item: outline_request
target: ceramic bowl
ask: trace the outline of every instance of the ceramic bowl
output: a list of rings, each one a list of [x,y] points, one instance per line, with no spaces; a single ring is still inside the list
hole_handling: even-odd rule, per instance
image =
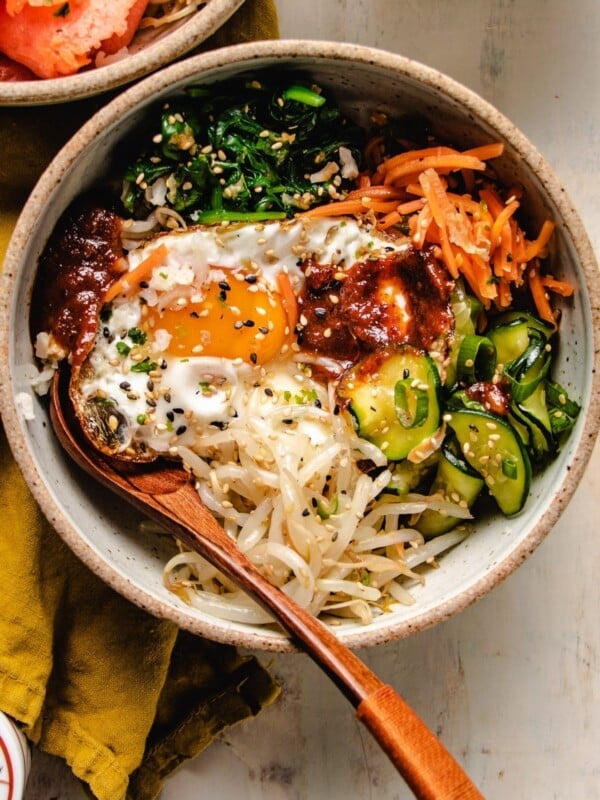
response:
[[[31,289],[38,257],[60,214],[79,193],[93,185],[123,138],[131,132],[149,105],[192,82],[209,84],[242,73],[289,68],[308,72],[317,83],[329,88],[349,113],[361,118],[371,110],[417,112],[431,118],[439,136],[464,147],[501,139],[506,148],[498,169],[507,181],[518,181],[525,189],[527,212],[536,231],[548,216],[558,222],[553,255],[561,271],[576,287],[575,301],[564,304],[555,376],[584,406],[576,427],[556,460],[534,482],[524,511],[514,520],[493,516],[477,522],[476,533],[441,559],[441,568],[430,572],[424,585],[414,589],[415,603],[409,607],[398,605],[366,626],[349,621],[336,627],[337,636],[351,647],[369,646],[406,636],[446,619],[489,591],[525,560],[555,524],[575,490],[591,452],[596,432],[600,401],[598,273],[592,250],[578,217],[562,189],[533,145],[501,114],[475,94],[436,71],[402,57],[360,46],[304,41],[279,41],[237,46],[200,55],[168,67],[124,92],[94,116],[67,144],[46,170],[27,202],[10,243],[4,269],[0,314],[1,408],[7,433],[17,460],[41,508],[70,547],[96,573],[134,603],[195,633],[233,644],[276,651],[292,651],[292,644],[279,632],[209,618],[164,589],[161,572],[167,552],[172,552],[169,538],[139,534],[137,517],[126,507],[85,478],[65,457],[51,431],[44,406],[39,402],[34,421],[24,422],[14,397],[28,390],[33,361],[27,321]]]
[[[197,47],[220,28],[242,4],[245,0],[211,0],[188,17],[157,28],[147,28],[137,33],[128,48],[128,56],[100,67],[90,68],[70,76],[48,79],[0,82],[0,106],[20,106],[43,105],[74,101],[109,91],[130,83],[172,62]]]

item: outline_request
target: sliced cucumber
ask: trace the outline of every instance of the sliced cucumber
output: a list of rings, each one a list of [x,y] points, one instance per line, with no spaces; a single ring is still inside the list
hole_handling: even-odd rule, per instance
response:
[[[474,409],[459,409],[446,413],[445,418],[449,427],[453,430],[460,445],[463,456],[468,463],[483,479],[502,512],[508,516],[518,513],[523,507],[528,495],[531,477],[531,466],[529,458],[518,434],[506,420],[498,416]]]
[[[467,508],[472,508],[484,485],[484,479],[468,465],[461,457],[457,455],[449,447],[444,447],[442,455],[438,462],[437,472],[429,492],[430,495],[438,494],[452,502],[466,504]],[[451,530],[461,520],[448,514],[430,509],[426,509],[420,516],[415,526],[427,539]]]
[[[411,451],[435,433],[441,425],[440,396],[440,378],[434,362],[427,354],[407,345],[369,355],[346,373],[338,386],[338,396],[347,402],[349,410],[355,419],[358,434],[380,447],[390,461],[404,460]]]
[[[538,387],[548,373],[551,361],[550,348],[542,333],[534,329],[528,329],[529,337],[529,345],[518,358],[504,365],[504,376],[510,381],[512,398],[516,402],[521,402],[531,395]]]
[[[504,312],[494,320],[493,327],[509,324],[517,320],[525,323],[529,327],[537,330],[544,334],[547,341],[555,334],[555,328],[550,324],[536,317],[528,311],[522,310],[512,310]]]
[[[520,414],[515,414],[511,411],[509,411],[507,418],[512,427],[516,430],[523,444],[526,448],[530,448],[532,437],[529,426],[526,421],[522,419]]]
[[[541,460],[556,452],[557,445],[546,400],[546,382],[540,382],[533,393],[520,403],[512,402],[511,407],[511,412],[517,420],[528,427],[530,434],[529,449],[534,459]]]
[[[439,453],[435,453],[428,459],[419,463],[413,463],[406,460],[396,462],[392,465],[391,478],[389,482],[383,491],[386,493],[401,496],[417,489],[424,484],[428,483],[435,472],[436,462]]]
[[[496,349],[496,353],[497,363],[503,365],[509,364],[521,356],[529,346],[530,342],[529,331],[529,327],[526,321],[520,318],[517,318],[501,324],[496,324],[487,331],[487,336],[493,343]]]
[[[535,419],[542,428],[551,436],[553,432],[546,401],[546,388],[544,383],[540,383],[534,392],[518,405],[529,417]]]
[[[526,311],[512,311],[504,313],[496,319],[486,334],[493,342],[496,348],[498,364],[508,365],[521,357],[528,349],[534,340],[540,339],[545,345],[554,333],[554,328],[547,323],[538,319]]]
[[[524,410],[522,406],[512,403],[510,413],[511,421],[515,420],[517,424],[515,426],[519,434],[532,458],[536,461],[540,461],[555,451],[555,443],[552,436],[536,417]]]

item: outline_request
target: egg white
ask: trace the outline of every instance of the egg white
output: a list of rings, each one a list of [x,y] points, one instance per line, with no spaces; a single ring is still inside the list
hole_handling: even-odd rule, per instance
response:
[[[110,397],[128,419],[133,439],[146,441],[157,452],[175,451],[179,444],[194,448],[204,432],[226,427],[232,417],[248,414],[264,415],[272,412],[274,407],[317,401],[321,405],[327,405],[327,388],[315,382],[298,362],[299,354],[290,348],[265,365],[256,367],[241,360],[199,355],[181,358],[165,353],[170,333],[160,330],[151,332],[143,346],[137,347],[129,332],[142,326],[142,306],[158,304],[164,296],[176,297],[179,292],[190,294],[190,289],[240,270],[258,273],[275,293],[279,273],[286,272],[296,293],[303,285],[302,261],[310,258],[317,263],[351,267],[359,258],[407,248],[406,241],[394,240],[353,219],[319,218],[262,224],[202,227],[160,235],[128,254],[129,270],[133,270],[161,246],[166,247],[166,257],[154,268],[142,288],[126,292],[113,299],[110,316],[102,322],[78,389],[84,398]],[[141,355],[156,365],[149,373],[134,371]],[[317,441],[328,434],[319,425],[306,432]],[[117,341],[132,349],[125,356],[116,350]]]

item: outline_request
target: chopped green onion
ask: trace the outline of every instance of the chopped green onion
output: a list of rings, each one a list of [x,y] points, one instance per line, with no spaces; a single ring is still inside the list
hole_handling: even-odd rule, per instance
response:
[[[316,499],[316,510],[319,517],[323,520],[327,520],[331,516],[337,513],[339,506],[339,499],[336,494],[329,502],[327,505],[320,499]]]
[[[131,349],[129,345],[123,341],[117,341],[116,346],[117,351],[122,357],[126,357],[129,353]]]
[[[222,222],[257,222],[271,220],[278,220],[287,218],[285,212],[269,211],[257,211],[253,212],[245,211],[244,212],[230,211],[223,209],[214,209],[194,214],[194,221],[200,224],[216,224]]]
[[[300,85],[292,85],[283,92],[283,98],[286,100],[290,100],[297,102],[316,108],[321,107],[326,102],[324,97],[316,92]]]
[[[516,458],[512,456],[504,456],[501,463],[502,474],[506,477],[512,480],[516,479],[518,475],[518,466]]]
[[[419,427],[424,424],[428,416],[429,410],[429,399],[427,391],[412,385],[414,381],[410,378],[406,378],[398,381],[395,385],[394,392],[394,399],[398,421],[405,429],[409,429]],[[415,407],[413,411],[411,405]]]
[[[457,363],[457,370],[459,379],[472,383],[478,381],[487,381],[491,379],[494,373],[496,365],[496,349],[492,341],[486,337],[473,334],[465,336],[460,346]]]
[[[142,345],[146,342],[147,338],[147,334],[137,327],[133,327],[128,330],[128,335],[133,343],[137,345]]]
[[[559,384],[549,380],[546,380],[546,398],[552,430],[554,434],[559,435],[572,428],[581,410],[581,406],[577,403],[569,398],[567,391]]]
[[[152,361],[147,357],[144,360],[138,363],[131,366],[131,372],[138,373],[148,373],[153,371],[158,368],[157,362]]]

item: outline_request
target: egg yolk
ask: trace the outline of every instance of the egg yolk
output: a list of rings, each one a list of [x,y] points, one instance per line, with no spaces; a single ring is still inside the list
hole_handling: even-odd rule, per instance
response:
[[[158,306],[145,306],[144,326],[148,331],[165,330],[172,336],[165,353],[178,357],[213,356],[231,359],[241,358],[248,363],[264,364],[276,356],[289,337],[290,329],[281,294],[272,291],[252,275],[238,273],[218,282],[212,282],[203,288],[203,299],[199,302],[192,302],[188,299],[163,310]]]

